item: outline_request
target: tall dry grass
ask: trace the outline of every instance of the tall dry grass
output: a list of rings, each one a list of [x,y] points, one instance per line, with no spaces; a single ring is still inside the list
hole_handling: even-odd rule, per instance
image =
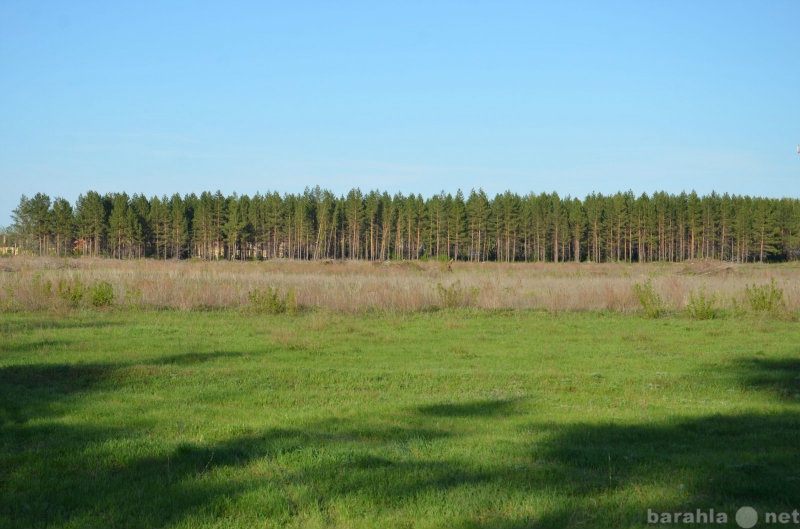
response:
[[[783,292],[788,311],[800,311],[800,263],[762,265],[701,261],[676,264],[550,263],[526,264],[478,263],[456,263],[451,271],[436,262],[397,262],[376,264],[360,261],[315,262],[305,261],[227,262],[87,259],[72,259],[13,257],[0,260],[0,309],[5,310],[37,310],[70,306],[58,289],[78,283],[85,286],[105,281],[114,286],[114,306],[150,309],[204,310],[247,307],[249,292],[270,287],[284,293],[293,288],[299,305],[353,313],[371,310],[417,311],[442,306],[439,284],[446,289],[464,289],[472,294],[469,303],[476,308],[503,309],[544,309],[550,311],[609,311],[632,312],[640,308],[633,286],[648,280],[669,310],[683,310],[691,294],[702,289],[714,297],[721,310],[746,306],[745,286],[767,284],[774,279]]]

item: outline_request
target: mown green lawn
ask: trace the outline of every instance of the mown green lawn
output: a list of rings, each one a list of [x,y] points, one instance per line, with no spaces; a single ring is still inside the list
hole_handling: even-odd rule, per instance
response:
[[[350,316],[315,311],[296,316],[261,316],[232,312],[86,312],[66,314],[22,313],[0,315],[0,527],[454,527],[648,527],[648,512],[724,511],[732,528],[737,508],[748,504],[760,512],[789,512],[800,507],[800,324],[746,317],[699,321],[678,317],[650,320],[616,314],[447,311],[429,313]]]

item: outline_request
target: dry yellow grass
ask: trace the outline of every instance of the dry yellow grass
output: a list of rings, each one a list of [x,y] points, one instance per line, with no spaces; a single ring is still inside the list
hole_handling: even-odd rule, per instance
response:
[[[244,307],[248,305],[248,292],[269,287],[285,292],[294,287],[298,304],[346,312],[373,310],[416,311],[442,305],[437,285],[478,293],[470,302],[473,307],[496,309],[545,309],[549,311],[609,311],[630,312],[640,308],[632,286],[650,279],[653,288],[671,311],[684,308],[691,292],[701,289],[714,298],[720,310],[745,306],[745,286],[766,284],[773,280],[783,290],[786,309],[800,311],[800,263],[770,264],[736,264],[714,261],[699,261],[674,264],[558,263],[514,264],[492,263],[456,263],[451,271],[438,262],[397,262],[376,264],[362,261],[315,262],[306,261],[228,262],[87,259],[65,259],[14,257],[0,260],[0,306],[5,310],[31,310],[55,308],[64,304],[57,291],[58,284],[69,285],[78,281],[87,286],[105,280],[114,287],[116,305],[191,310]]]

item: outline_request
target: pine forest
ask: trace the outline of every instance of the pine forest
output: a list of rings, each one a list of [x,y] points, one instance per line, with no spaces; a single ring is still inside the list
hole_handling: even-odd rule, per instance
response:
[[[81,255],[117,258],[200,259],[408,260],[423,259],[512,262],[516,261],[669,262],[708,258],[739,262],[800,260],[800,199],[688,193],[672,194],[661,192],[636,196],[630,191],[612,195],[592,194],[582,199],[543,193],[520,195],[509,191],[490,198],[483,190],[439,194],[429,197],[353,189],[343,196],[318,187],[296,194],[223,195],[220,191],[146,198],[140,194],[86,192],[74,203],[40,193],[31,198],[23,196],[12,215],[14,224],[0,234],[4,252],[58,256]]]

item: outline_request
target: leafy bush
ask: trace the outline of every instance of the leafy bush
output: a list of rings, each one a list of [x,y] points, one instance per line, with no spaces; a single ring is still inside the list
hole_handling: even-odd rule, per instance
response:
[[[297,310],[296,301],[296,297],[294,288],[290,287],[286,294],[282,297],[276,288],[267,287],[266,291],[256,290],[252,290],[248,292],[248,298],[251,310],[256,313],[261,314],[272,314],[293,313]]]
[[[700,288],[697,292],[691,291],[689,294],[689,301],[686,308],[687,312],[692,319],[705,320],[716,318],[717,310],[715,307],[716,301],[716,296],[707,297],[704,288]]]
[[[290,287],[288,290],[284,300],[286,307],[286,311],[292,314],[296,312],[297,310],[296,295],[294,287]]]
[[[80,279],[76,279],[71,285],[66,279],[60,279],[57,284],[56,290],[58,297],[65,301],[69,306],[76,307],[81,303],[85,295],[85,288]]]
[[[18,301],[15,298],[16,289],[16,285],[10,283],[3,285],[4,298],[0,298],[0,311],[13,311],[18,309],[19,305]]]
[[[666,313],[666,308],[663,300],[653,287],[651,279],[647,279],[644,283],[638,283],[633,285],[633,290],[641,306],[644,315],[649,318],[658,318]]]
[[[31,288],[34,301],[47,304],[51,297],[52,293],[52,283],[49,279],[43,281],[41,275],[37,273],[33,276]]]
[[[142,292],[140,287],[136,286],[126,286],[125,293],[124,301],[126,306],[130,309],[139,309],[142,305],[142,301],[143,297]]]
[[[455,282],[448,287],[446,287],[440,283],[437,284],[437,290],[441,306],[448,309],[472,306],[476,301],[479,291],[478,287],[462,287],[460,280]]]
[[[92,306],[97,307],[102,307],[111,305],[114,300],[114,290],[112,285],[107,281],[95,281],[89,289],[89,298]]]
[[[747,285],[745,289],[747,300],[752,311],[761,312],[776,312],[784,308],[783,291],[777,284],[773,277],[768,285]]]

